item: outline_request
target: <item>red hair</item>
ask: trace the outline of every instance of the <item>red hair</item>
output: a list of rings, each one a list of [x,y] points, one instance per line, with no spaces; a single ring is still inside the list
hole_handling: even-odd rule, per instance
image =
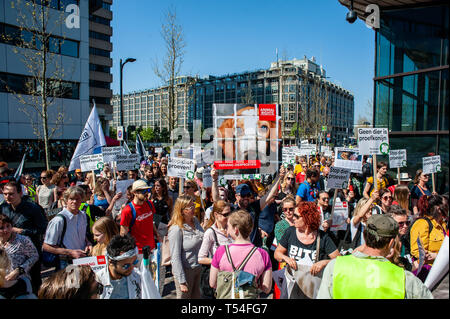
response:
[[[422,217],[425,215],[428,215],[429,209],[428,196],[426,195],[422,195],[418,201],[417,206],[419,212],[419,216]]]
[[[302,201],[297,205],[299,215],[302,217],[306,225],[313,231],[314,231],[318,230],[320,226],[321,218],[320,212],[317,205],[313,202],[308,202]]]

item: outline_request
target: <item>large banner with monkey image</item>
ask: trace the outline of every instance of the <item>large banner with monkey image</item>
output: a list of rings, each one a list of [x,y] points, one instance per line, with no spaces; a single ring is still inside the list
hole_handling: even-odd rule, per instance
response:
[[[281,162],[281,118],[279,105],[275,104],[257,104],[253,105],[237,104],[213,104],[214,124],[214,148],[215,152],[214,157],[214,167],[218,170],[220,175],[229,176],[235,176],[243,174],[274,174]]]

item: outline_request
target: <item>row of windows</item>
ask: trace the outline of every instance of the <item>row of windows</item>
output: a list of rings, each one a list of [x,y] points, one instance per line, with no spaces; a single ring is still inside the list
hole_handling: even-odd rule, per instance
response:
[[[91,38],[100,40],[110,42],[110,36],[105,34],[93,31],[89,31],[89,37]]]
[[[38,50],[43,50],[44,48],[42,41],[42,37],[37,35],[32,32],[11,25],[0,23],[0,42],[2,43]],[[79,58],[79,42],[54,36],[50,36],[46,45],[51,53],[59,54]]]
[[[111,26],[110,25],[111,20],[107,19],[97,16],[93,15],[89,15],[89,20],[96,23],[102,24],[107,26]]]
[[[35,3],[36,5],[40,5],[47,6],[54,9],[64,11],[68,5],[72,4],[79,5],[79,0],[27,0],[27,1]]]
[[[39,94],[39,83],[32,77],[21,75],[6,73],[0,73],[0,92],[9,93],[12,91],[18,94],[23,94],[27,95],[32,94]],[[49,96],[61,98],[74,99],[79,99],[80,84],[79,83],[64,81],[57,81],[49,79],[47,81],[47,87],[50,88],[50,92]]]
[[[89,49],[89,53],[92,55],[102,56],[105,57],[110,58],[110,53],[112,52],[96,48],[90,47]]]
[[[94,80],[90,80],[89,82],[89,86],[92,87],[94,87],[106,89],[110,89],[110,83],[108,82],[98,81]]]
[[[111,73],[111,68],[106,66],[95,64],[91,64],[90,62],[89,66],[89,70],[91,71],[107,73]]]
[[[96,104],[103,104],[110,105],[110,98],[98,97],[90,96],[90,99],[88,100],[92,101],[93,99],[95,100]]]

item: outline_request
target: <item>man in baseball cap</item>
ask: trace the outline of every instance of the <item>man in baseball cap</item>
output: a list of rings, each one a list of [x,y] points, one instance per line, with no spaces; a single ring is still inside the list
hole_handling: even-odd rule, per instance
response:
[[[392,256],[393,248],[399,227],[397,222],[391,217],[387,215],[377,214],[370,217],[367,222],[367,226],[364,231],[365,244],[357,248],[350,256],[340,256],[328,263],[323,273],[321,285],[318,292],[317,299],[432,299],[433,297],[431,293],[421,280],[408,271],[390,262],[387,258]]]
[[[150,188],[144,180],[138,180],[133,182],[131,192],[133,195],[133,200],[122,209],[120,227],[120,235],[124,236],[129,233],[135,238],[139,253],[142,253],[142,248],[148,245],[151,250],[155,247],[154,234],[156,234],[158,241],[162,241],[153,222],[155,208],[151,200],[148,200],[147,196]]]

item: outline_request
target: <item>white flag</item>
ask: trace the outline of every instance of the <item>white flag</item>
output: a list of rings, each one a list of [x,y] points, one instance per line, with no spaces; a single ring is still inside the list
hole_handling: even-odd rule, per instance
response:
[[[25,158],[26,156],[26,154],[24,154],[21,162],[15,173],[14,178],[17,182],[19,180],[23,170]]]
[[[124,140],[123,142],[124,154],[131,154],[131,152],[126,142]]]
[[[94,101],[94,105],[81,135],[74,153],[69,167],[69,171],[81,168],[79,158],[83,155],[89,155],[94,154],[94,150],[101,147],[106,146],[106,142],[100,121],[98,115],[95,102]]]

